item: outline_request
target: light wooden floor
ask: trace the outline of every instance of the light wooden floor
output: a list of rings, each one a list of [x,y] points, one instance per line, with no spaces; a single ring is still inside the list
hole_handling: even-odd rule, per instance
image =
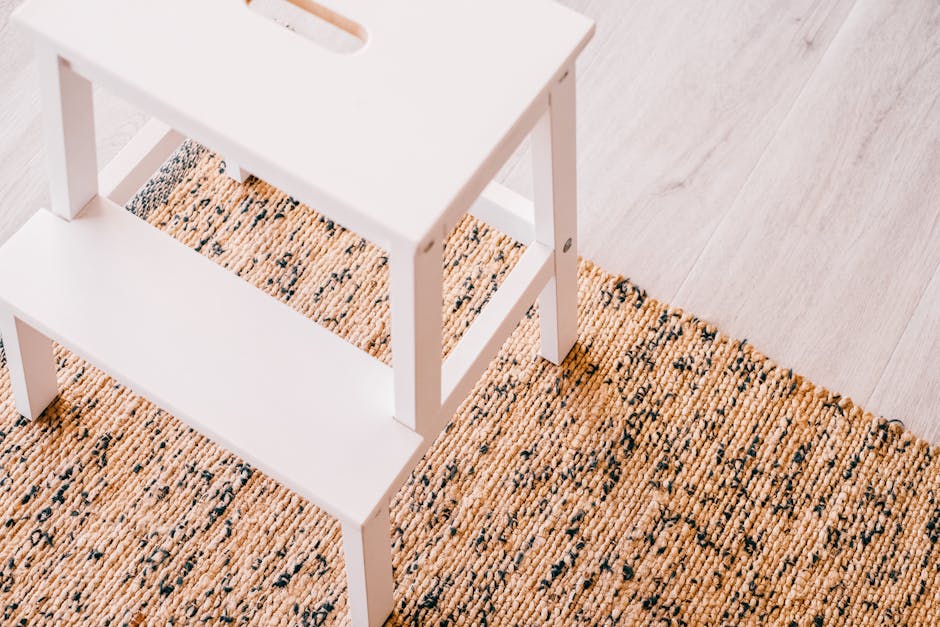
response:
[[[579,66],[581,253],[612,271],[628,275],[655,296],[717,323],[725,333],[745,338],[779,362],[849,396],[873,412],[901,420],[921,436],[940,443],[940,53],[940,6],[933,0],[716,0],[707,4],[675,0],[565,0],[598,21],[598,33]],[[0,0],[0,239],[17,227],[45,198],[39,124],[28,42],[6,23],[16,0]],[[147,118],[107,94],[98,94],[100,159],[105,162]],[[529,188],[524,152],[505,169],[502,178],[525,193]]]

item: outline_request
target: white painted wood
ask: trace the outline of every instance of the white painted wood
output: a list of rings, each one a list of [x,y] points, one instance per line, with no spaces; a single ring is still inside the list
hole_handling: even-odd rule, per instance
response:
[[[70,223],[45,210],[38,213],[0,249],[0,300],[20,319],[80,355],[303,496],[346,521],[363,523],[408,473],[421,450],[422,438],[393,419],[393,381],[388,367],[107,200],[98,197]]]
[[[395,385],[395,418],[432,441],[442,426],[441,413],[442,313],[443,270],[442,261],[444,232],[440,230],[416,250],[408,248],[393,249],[389,257],[390,277],[392,358]]]
[[[232,159],[225,159],[225,174],[237,182],[244,183],[250,175],[250,174],[235,161]]]
[[[871,395],[940,260],[940,175],[940,144],[932,139],[940,125],[940,35],[934,25],[940,21],[940,6],[928,0],[892,2],[860,0],[792,110],[676,297],[676,304],[749,341],[782,364],[794,367],[817,383],[863,403]],[[912,352],[905,367],[923,368]]]
[[[907,428],[933,443],[940,443],[940,267],[938,267],[906,327],[874,389],[864,406],[871,411],[889,418],[901,420]]]
[[[238,111],[243,91],[229,92],[229,105],[209,115],[194,98],[192,76],[166,74],[167,58],[154,68],[146,36],[164,26],[161,46],[187,36],[163,22],[181,6],[148,14],[103,0],[72,16],[110,21],[108,30],[90,38],[63,17],[56,0],[32,0],[22,20],[87,75],[111,80],[113,86],[228,156],[228,175],[244,180],[242,163],[390,249],[394,375],[380,364],[133,217],[105,198],[94,198],[70,226],[41,211],[0,250],[0,297],[15,314],[23,317],[335,515],[343,520],[352,618],[355,625],[380,625],[393,606],[387,498],[423,450],[441,428],[441,350],[442,252],[446,230],[471,203],[540,114],[560,68],[570,66],[593,32],[592,23],[553,4],[523,0],[545,41],[526,30],[539,59],[502,47],[523,61],[524,79],[505,73],[514,63],[484,64],[470,41],[438,58],[456,38],[422,40],[417,34],[448,29],[438,5],[419,8],[438,10],[434,30],[423,31],[401,15],[406,5],[351,4],[352,19],[313,4],[314,13],[370,42],[381,54],[359,54],[359,64],[343,65],[317,47],[297,49],[295,35],[226,4],[176,24],[200,23],[207,33],[225,32],[227,40],[202,42],[210,49],[239,50],[238,41],[254,41],[271,67],[297,67],[284,61],[301,57],[305,76],[342,76],[344,84],[366,89],[318,90],[313,112],[279,111],[273,106]],[[454,386],[466,388],[485,366],[484,360],[511,330],[509,314],[517,316],[554,270],[552,248],[535,244],[464,345],[479,340]],[[140,174],[179,139],[165,129],[148,127],[104,174],[108,191],[121,200],[139,185]],[[497,17],[517,32],[526,24],[478,4],[460,3],[471,10],[464,16],[486,21],[490,47],[498,43]],[[411,182],[407,205],[400,186],[429,150],[438,167],[430,184]],[[142,300],[152,321],[128,318],[147,330],[145,341],[117,322],[134,300]],[[463,102],[487,86],[503,88],[499,108],[481,112]],[[80,261],[81,280],[46,263],[64,254]],[[406,97],[430,106],[409,119],[394,105]],[[369,185],[349,184],[350,168],[322,168],[345,159]],[[437,75],[423,91],[419,83],[442,69],[460,83],[448,85]],[[304,394],[318,398],[317,419],[306,416]],[[114,34],[135,25],[143,38],[122,41]],[[252,135],[260,120],[278,120],[261,135]],[[387,412],[388,391],[394,399],[394,417],[418,433],[399,425]],[[335,135],[341,121],[356,124],[352,134]],[[120,288],[128,281],[144,286],[136,295]],[[311,444],[331,452],[306,459]],[[369,31],[355,23],[357,11],[370,22]],[[372,153],[397,157],[369,163]],[[120,307],[107,302],[116,293],[122,294]],[[472,134],[440,137],[456,128]],[[238,381],[248,372],[261,381]],[[328,128],[306,122],[327,119]],[[381,196],[360,195],[377,187]],[[75,217],[79,209],[70,205],[67,217]],[[220,84],[203,99],[224,91]],[[383,80],[394,70],[394,86]],[[185,387],[198,379],[197,392]]]
[[[47,337],[6,311],[0,311],[0,332],[6,357],[7,366],[10,372],[12,392],[17,410],[21,415],[31,420],[37,418],[57,395],[57,381],[51,340]]]
[[[541,355],[556,364],[561,364],[577,338],[577,209],[575,89],[576,81],[573,66],[551,90],[549,112],[537,125],[532,135],[535,240],[554,249],[554,273],[548,284],[539,296],[539,305],[541,332]]]
[[[442,394],[445,399],[442,415],[448,417],[453,414],[486,369],[500,347],[505,341],[549,281],[553,270],[554,252],[552,248],[537,242],[533,242],[469,328],[445,360],[442,373]]]
[[[73,218],[97,192],[97,162],[94,127],[93,94],[91,84],[84,78],[76,74],[54,49],[39,45],[36,49],[46,137],[46,153],[49,175],[51,203],[52,210],[66,218]]]
[[[378,627],[383,625],[393,608],[393,587],[391,552],[389,508],[387,502],[383,502],[363,526],[344,522],[342,527],[351,623],[353,627]]]
[[[470,213],[516,240],[526,244],[532,242],[535,238],[534,215],[534,209],[532,201],[502,184],[494,182],[488,185],[476,202],[470,207]]]
[[[31,0],[18,9],[13,18],[65,55],[79,71],[270,182],[387,249],[393,242],[417,244],[442,223],[453,225],[490,180],[479,173],[496,170],[528,128],[529,118],[563,67],[569,66],[593,34],[593,22],[549,0],[453,0],[443,4],[434,0],[341,0],[335,10],[366,28],[369,43],[353,55],[338,55],[250,10],[242,1],[218,0],[135,3],[132,10],[124,0]],[[214,63],[219,50],[227,51],[225,64]],[[290,89],[290,98],[271,97]],[[245,89],[244,77],[251,76],[251,89]]]
[[[562,0],[566,5],[595,19],[598,33],[579,59],[579,253],[608,269],[631,277],[654,296],[671,301],[717,223],[729,207],[841,25],[854,0],[796,0],[774,3],[757,0],[725,0],[696,4],[678,0]],[[0,240],[4,239],[42,204],[48,203],[31,44],[25,31],[7,23],[8,15],[20,0],[0,0],[0,131]],[[96,114],[100,163],[105,163],[135,129],[142,117],[105,90],[96,89]],[[919,434],[930,437],[937,413],[921,408],[917,398],[898,390],[889,409],[873,402],[871,409],[902,418]],[[861,311],[876,321],[880,311],[862,306],[874,297],[866,289],[845,294],[832,325],[856,330],[846,342],[864,344],[870,340],[856,323]],[[736,320],[740,299],[730,298],[716,304],[723,331],[740,336],[751,334],[751,342],[773,354],[777,351],[754,333],[747,320],[753,315],[772,316],[774,312],[745,309]],[[812,264],[812,281],[805,281],[804,268],[776,275],[781,294],[796,288],[809,291],[807,298],[826,289],[828,273],[840,271],[822,264]],[[906,42],[887,53],[865,57],[872,70],[889,63],[901,73],[919,63]],[[896,369],[933,378],[919,352],[908,352],[916,344],[904,343],[891,356]],[[527,155],[501,179],[527,195],[532,190]],[[800,350],[812,351],[815,338],[789,335],[788,364],[801,371]],[[929,202],[918,205],[884,205],[882,212],[895,212],[917,222],[934,204]],[[862,361],[841,376],[879,377],[883,365]],[[829,381],[844,365],[837,360],[816,364],[819,381]],[[895,251],[905,249],[904,233],[893,231],[896,247],[882,252],[886,268],[895,264]],[[729,279],[723,269],[696,279],[716,288]],[[918,345],[930,345],[940,333],[928,324]],[[913,46],[935,35],[920,31],[912,35]],[[834,165],[827,178],[838,182],[844,165]],[[756,214],[774,210],[771,204],[759,203],[750,208]],[[893,152],[884,150],[875,158],[890,163]],[[797,141],[792,135],[779,135],[775,142]],[[829,97],[839,98],[840,89],[826,87]],[[841,129],[846,136],[866,131]],[[811,322],[816,314],[807,309],[806,316]],[[833,222],[852,219],[840,214]],[[925,131],[924,143],[934,135]],[[771,242],[776,234],[764,232]]]
[[[442,372],[443,415],[450,416],[479,377],[535,296],[546,284],[553,270],[553,252],[551,248],[534,242],[510,275],[449,357]],[[182,142],[183,137],[158,120],[151,120],[102,171],[99,177],[101,190],[111,190],[109,199],[118,204],[124,204],[148,177]],[[479,213],[484,214],[499,228],[515,234],[519,240],[534,237],[534,227],[531,222],[533,202],[497,183],[489,185],[474,208],[486,205]]]
[[[102,195],[118,205],[125,205],[147,181],[180,146],[185,138],[158,120],[151,119],[101,171],[98,176],[98,186]]]

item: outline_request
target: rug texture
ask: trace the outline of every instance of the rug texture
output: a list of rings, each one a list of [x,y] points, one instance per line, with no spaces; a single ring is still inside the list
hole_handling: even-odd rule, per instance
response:
[[[937,624],[940,619],[940,469],[935,448],[773,362],[690,315],[654,300],[628,281],[581,261],[579,342],[560,368],[537,357],[537,311],[531,309],[450,425],[392,502],[392,534],[396,588],[392,625],[758,624]],[[0,374],[0,608],[3,624],[164,625],[168,624],[331,625],[348,621],[339,525],[317,509],[75,356],[57,349],[60,398],[33,424],[19,418],[13,407],[6,368]],[[381,359],[389,360],[387,260],[382,251],[261,181],[236,184],[224,176],[220,159],[197,145],[187,143],[129,206],[137,215]],[[445,344],[451,348],[524,249],[469,217],[446,243]]]

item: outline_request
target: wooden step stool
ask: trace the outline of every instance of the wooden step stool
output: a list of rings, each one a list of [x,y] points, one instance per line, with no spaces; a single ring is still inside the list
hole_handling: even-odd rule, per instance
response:
[[[393,607],[388,501],[451,416],[531,303],[539,298],[542,356],[559,364],[576,338],[575,59],[593,34],[593,22],[548,0],[337,0],[326,5],[306,0],[264,0],[265,12],[240,0],[27,0],[13,16],[35,36],[45,114],[51,181],[51,211],[40,211],[0,249],[0,325],[18,411],[30,419],[38,416],[57,394],[51,342],[55,340],[340,519],[342,523],[352,621],[357,625],[381,625]],[[124,210],[123,204],[186,136],[225,155],[235,177],[251,172],[389,251],[393,356],[391,369]],[[449,231],[467,210],[529,244],[525,254],[463,338],[442,364],[442,244]],[[99,174],[96,164],[91,81],[98,82],[162,120],[152,122]],[[533,132],[535,203],[489,181],[529,132]],[[326,21],[360,40],[361,47],[350,55],[330,50],[309,38],[306,20]],[[290,30],[266,14],[280,2]]]

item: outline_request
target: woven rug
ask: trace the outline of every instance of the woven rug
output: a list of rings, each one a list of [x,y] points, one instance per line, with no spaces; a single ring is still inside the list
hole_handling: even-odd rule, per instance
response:
[[[938,452],[899,427],[876,418],[688,314],[651,299],[634,285],[583,260],[580,266],[580,341],[560,368],[536,357],[537,313],[531,309],[453,421],[392,502],[392,535],[396,586],[393,625],[741,624],[936,624],[940,617],[940,509]],[[35,423],[24,422],[13,410],[6,368],[0,375],[0,509],[0,602],[4,624],[164,625],[168,624],[333,625],[348,621],[339,525],[306,502],[73,355],[57,350],[61,398]],[[236,184],[224,176],[219,158],[194,144],[186,144],[129,206],[137,215],[385,361],[389,359],[386,259],[382,251],[260,181]],[[523,248],[469,217],[461,223],[446,245],[445,347],[451,347],[519,256]]]

